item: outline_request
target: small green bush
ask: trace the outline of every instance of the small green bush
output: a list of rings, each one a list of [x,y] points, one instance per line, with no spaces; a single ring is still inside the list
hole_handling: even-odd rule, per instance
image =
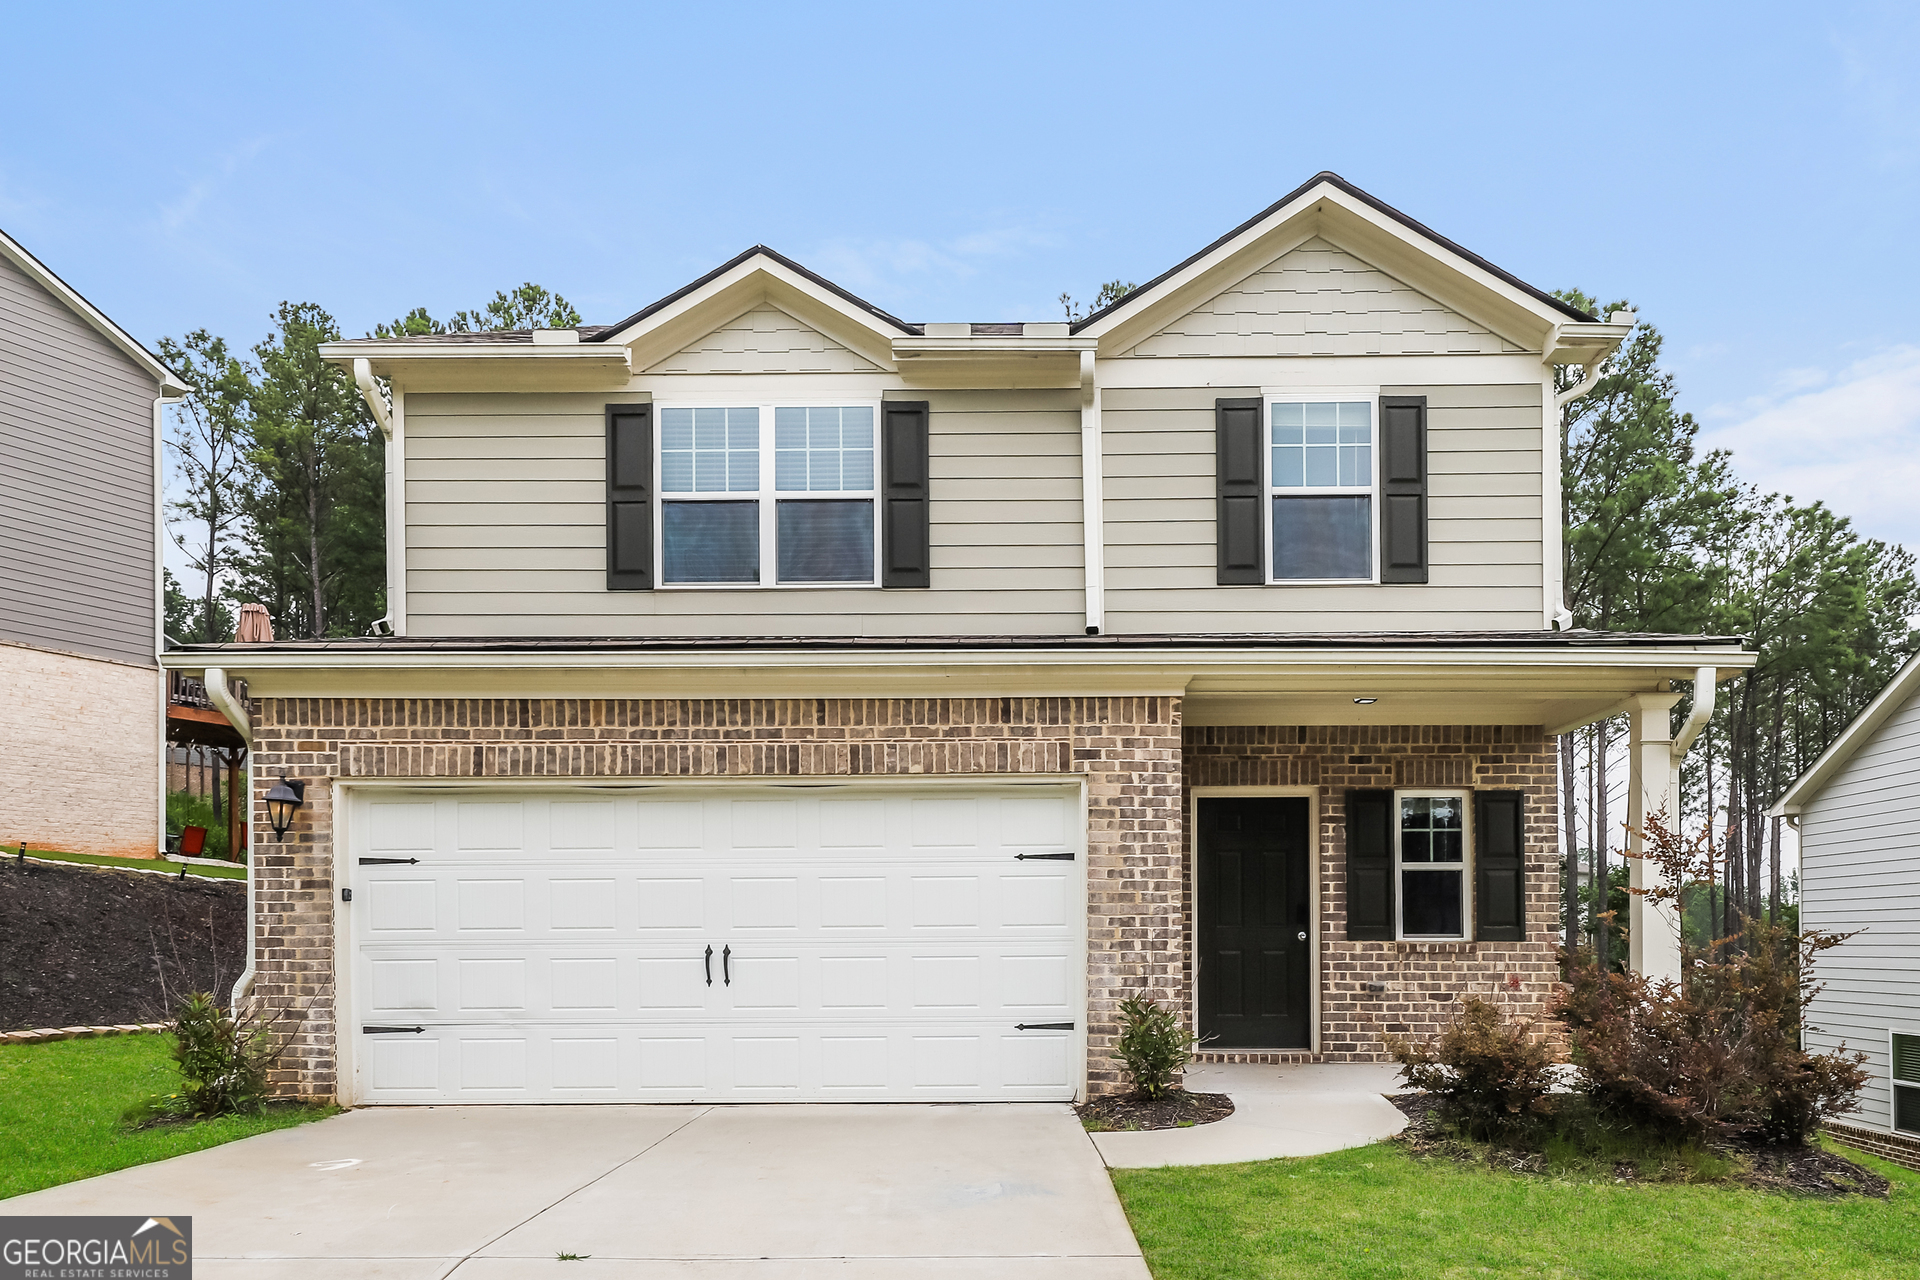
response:
[[[194,1119],[233,1114],[258,1114],[268,1094],[268,1071],[280,1053],[272,1024],[250,1014],[236,1020],[223,1012],[209,993],[190,993],[178,1007],[172,1056],[179,1068],[183,1086],[180,1092],[155,1099],[152,1108],[157,1113]]]
[[[1435,1095],[1443,1120],[1469,1136],[1482,1141],[1511,1140],[1527,1136],[1547,1113],[1553,1053],[1536,1033],[1538,1022],[1509,1020],[1495,1005],[1472,995],[1465,999],[1459,1017],[1432,1043],[1416,1045],[1401,1037],[1388,1037],[1386,1046],[1401,1066],[1401,1076],[1413,1087]]]
[[[1137,1094],[1152,1101],[1164,1097],[1174,1089],[1174,1080],[1190,1061],[1199,1039],[1181,1023],[1176,1013],[1144,995],[1123,998],[1118,1009],[1121,1031],[1111,1057],[1130,1073]]]

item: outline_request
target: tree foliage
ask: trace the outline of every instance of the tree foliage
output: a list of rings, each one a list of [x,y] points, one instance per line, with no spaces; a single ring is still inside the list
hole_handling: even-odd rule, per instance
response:
[[[1077,322],[1105,308],[1139,287],[1135,283],[1118,279],[1114,279],[1101,285],[1092,302],[1083,307],[1064,291],[1058,298],[1068,322]]]
[[[581,323],[580,314],[562,297],[531,281],[511,291],[498,291],[493,299],[476,309],[455,311],[446,321],[435,320],[424,307],[418,307],[392,322],[378,325],[370,336],[381,338],[407,337],[454,332],[487,332],[578,327]]]
[[[235,491],[245,465],[251,422],[252,381],[245,364],[229,351],[225,340],[199,328],[180,340],[161,338],[160,355],[185,383],[189,391],[171,410],[166,442],[182,482],[165,508],[170,522],[183,522],[194,535],[192,543],[175,523],[173,538],[201,578],[199,598],[194,607],[174,613],[170,597],[166,633],[185,643],[231,639],[231,611],[220,598],[221,579],[237,564],[238,538],[244,516]],[[183,594],[184,589],[167,574],[171,591]]]

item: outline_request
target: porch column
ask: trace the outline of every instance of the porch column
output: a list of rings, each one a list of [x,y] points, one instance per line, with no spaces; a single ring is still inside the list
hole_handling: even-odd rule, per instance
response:
[[[1642,832],[1649,817],[1665,812],[1669,825],[1676,821],[1677,791],[1672,752],[1671,710],[1680,695],[1647,693],[1633,696],[1628,714],[1630,723],[1628,813],[1628,849],[1637,855],[1644,847]],[[1641,896],[1629,894],[1630,967],[1652,979],[1680,979],[1680,951],[1677,913],[1669,906],[1648,904]],[[1652,887],[1659,872],[1642,859],[1629,859],[1631,885],[1636,888]]]

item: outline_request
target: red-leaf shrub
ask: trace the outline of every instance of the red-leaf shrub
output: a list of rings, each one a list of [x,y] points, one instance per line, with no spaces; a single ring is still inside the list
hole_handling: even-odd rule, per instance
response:
[[[1512,1140],[1528,1134],[1547,1111],[1546,1097],[1551,1084],[1552,1050],[1536,1036],[1537,1020],[1522,1022],[1507,1019],[1495,1005],[1471,995],[1464,1000],[1459,1017],[1433,1042],[1417,1046],[1400,1037],[1387,1037],[1388,1050],[1402,1066],[1401,1076],[1411,1085],[1437,1097],[1442,1118],[1472,1138],[1483,1140]]]

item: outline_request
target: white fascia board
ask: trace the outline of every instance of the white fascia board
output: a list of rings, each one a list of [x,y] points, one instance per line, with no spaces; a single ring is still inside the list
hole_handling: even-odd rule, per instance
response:
[[[1569,318],[1523,290],[1447,248],[1414,232],[1331,184],[1324,181],[1222,245],[1081,331],[1079,335],[1101,338],[1135,321],[1145,312],[1272,237],[1277,237],[1293,222],[1311,217],[1322,221],[1331,209],[1337,218],[1347,219],[1445,269],[1459,280],[1496,297],[1504,305],[1533,316],[1543,334]],[[1302,242],[1323,230],[1317,225],[1295,239]],[[1416,279],[1404,281],[1413,287],[1426,290],[1428,282]],[[1385,265],[1370,262],[1400,279],[1404,275]],[[1342,245],[1352,253],[1356,246]],[[1364,251],[1355,255],[1369,259]]]
[[[1561,321],[1543,356],[1543,362],[1556,365],[1592,365],[1612,354],[1626,339],[1633,329],[1633,324],[1591,323]]]
[[[0,230],[0,254],[30,278],[54,296],[146,371],[159,383],[162,395],[170,399],[185,396],[188,387],[152,353],[4,232]]]
[[[1787,790],[1768,812],[1769,816],[1778,817],[1800,813],[1818,794],[1828,780],[1874,737],[1880,727],[1900,709],[1920,684],[1920,655],[1911,658],[1814,763]]]
[[[931,337],[897,336],[892,339],[892,347],[896,357],[907,355],[929,358],[962,359],[984,355],[1016,354],[1068,354],[1097,349],[1099,339],[1091,337],[1028,337],[1017,335],[980,335],[971,337]]]
[[[803,275],[762,254],[756,254],[705,285],[681,297],[622,330],[605,335],[587,346],[628,345],[707,305],[715,299],[752,283],[755,276],[764,276],[800,294],[848,322],[875,335],[882,342],[900,335],[900,331]]]
[[[375,372],[386,374],[394,363],[430,362],[437,364],[477,360],[536,360],[552,364],[588,367],[596,365],[627,367],[629,357],[626,347],[602,348],[592,344],[574,345],[538,345],[527,342],[473,342],[433,343],[369,339],[322,343],[318,349],[323,360],[350,368],[355,359],[369,359]]]

